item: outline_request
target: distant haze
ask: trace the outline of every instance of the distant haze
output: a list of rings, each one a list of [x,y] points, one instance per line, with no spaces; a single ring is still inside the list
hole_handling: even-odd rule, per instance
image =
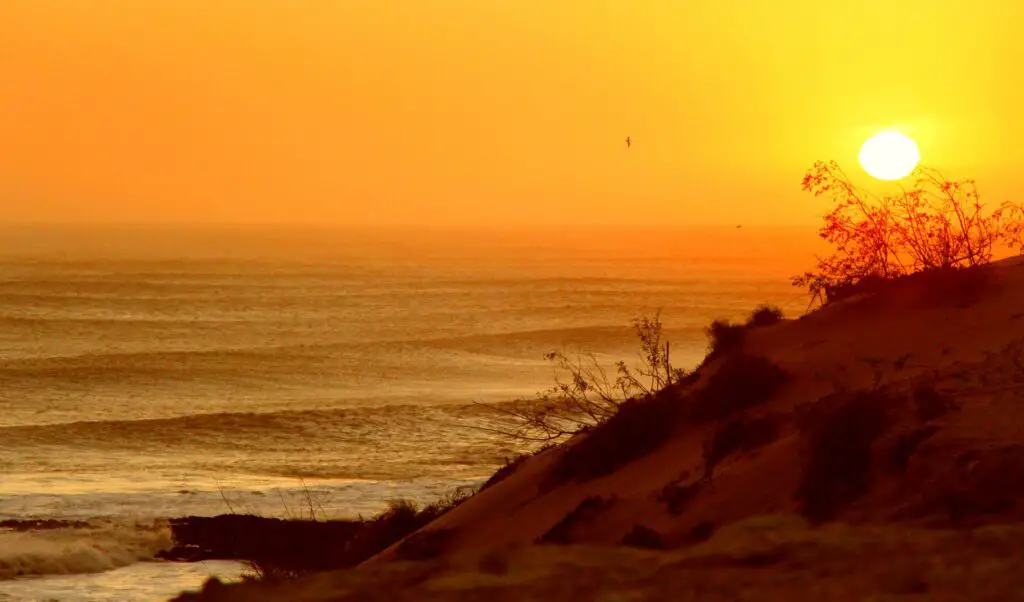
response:
[[[76,226],[21,225],[0,227],[0,260],[46,261],[51,260],[83,262],[113,260],[137,261],[235,261],[304,262],[316,264],[381,261],[392,267],[405,261],[409,268],[430,264],[463,265],[475,269],[493,265],[519,265],[536,278],[545,270],[559,277],[586,275],[590,262],[603,266],[618,265],[638,278],[668,277],[691,268],[687,263],[697,257],[724,266],[739,262],[762,274],[767,270],[779,273],[781,279],[812,266],[814,252],[824,250],[813,226],[711,227],[573,227],[491,228],[460,227],[438,228],[317,228],[272,226],[200,227],[126,225]],[[642,262],[650,273],[640,275],[637,262]]]
[[[1024,48],[1014,29],[1024,20],[1020,3],[994,0],[942,2],[874,0],[759,2],[732,0],[611,0],[605,1],[483,0],[166,0],[122,1],[2,0],[0,9],[0,222],[383,225],[422,226],[576,224],[778,224],[814,222],[826,204],[799,192],[799,178],[814,159],[837,159],[861,179],[855,156],[861,141],[882,127],[899,126],[919,142],[924,162],[958,177],[975,177],[991,201],[1016,196],[1024,135],[1018,60]]]

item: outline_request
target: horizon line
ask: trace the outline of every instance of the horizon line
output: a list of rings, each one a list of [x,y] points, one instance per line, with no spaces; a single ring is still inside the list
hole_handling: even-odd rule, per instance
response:
[[[135,228],[157,230],[276,230],[367,231],[494,231],[591,230],[660,230],[737,228],[768,229],[800,228],[820,226],[820,222],[764,223],[711,222],[707,223],[650,224],[636,223],[627,224],[599,223],[589,224],[585,223],[503,224],[324,224],[298,222],[284,223],[258,222],[144,222],[116,221],[102,222],[59,221],[0,222],[0,229],[30,228],[119,229]]]

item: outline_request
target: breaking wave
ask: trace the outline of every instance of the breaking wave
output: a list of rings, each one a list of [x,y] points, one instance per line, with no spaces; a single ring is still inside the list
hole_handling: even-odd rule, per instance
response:
[[[171,546],[171,534],[167,521],[135,522],[123,522],[108,520],[96,520],[82,523],[69,523],[53,528],[31,528],[28,522],[23,529],[19,526],[0,528],[0,581],[32,576],[98,573],[130,565],[142,561],[153,560],[158,552]]]

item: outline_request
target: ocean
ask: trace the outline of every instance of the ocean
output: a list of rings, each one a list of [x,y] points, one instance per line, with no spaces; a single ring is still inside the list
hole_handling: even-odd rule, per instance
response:
[[[757,304],[771,301],[794,316],[806,309],[807,299],[787,278],[811,266],[814,228],[554,229],[529,231],[389,231],[37,226],[0,229],[0,525],[0,600],[163,600],[211,575],[238,577],[238,563],[173,564],[153,560],[169,543],[166,518],[245,511],[275,517],[304,516],[313,500],[319,518],[370,516],[398,497],[426,503],[460,486],[477,486],[520,447],[488,430],[497,416],[478,405],[531,398],[552,384],[552,368],[542,356],[552,350],[593,352],[603,362],[638,359],[631,319],[660,310],[676,365],[692,367],[705,355],[704,327],[714,318],[740,319]],[[59,520],[41,529],[22,521]]]

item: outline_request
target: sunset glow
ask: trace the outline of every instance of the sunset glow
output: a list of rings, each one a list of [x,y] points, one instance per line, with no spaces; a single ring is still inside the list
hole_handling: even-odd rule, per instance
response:
[[[860,143],[887,124],[898,124],[917,141],[930,164],[956,177],[975,177],[993,198],[1016,198],[1024,125],[1018,114],[1023,83],[1013,76],[1024,42],[1012,29],[1024,19],[1021,3],[953,0],[938,10],[924,0],[819,2],[740,2],[736,0],[561,2],[546,0],[386,0],[339,2],[268,0],[93,2],[66,0],[4,0],[0,5],[0,87],[0,221],[232,223],[435,226],[440,225],[816,223],[821,210],[792,184],[810,162],[824,158],[855,167]],[[955,32],[956,43],[935,43],[945,32]]]

